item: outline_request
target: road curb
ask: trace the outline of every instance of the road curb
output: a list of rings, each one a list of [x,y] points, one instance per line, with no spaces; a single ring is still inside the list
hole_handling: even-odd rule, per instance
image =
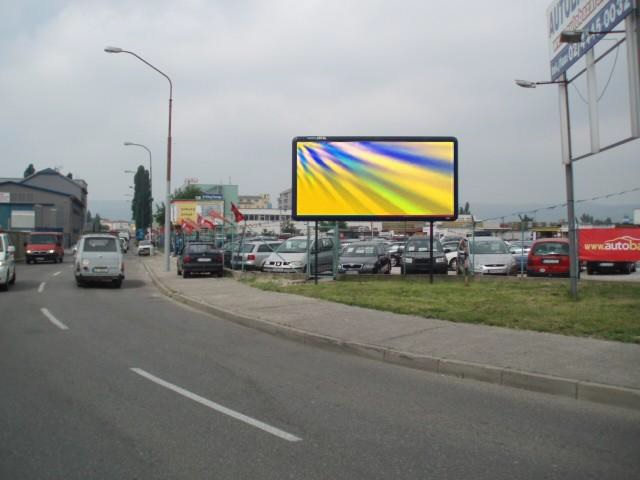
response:
[[[349,341],[325,335],[310,332],[233,312],[185,295],[166,286],[146,263],[142,262],[154,285],[167,297],[203,312],[270,334],[275,335],[309,345],[348,353],[392,364],[444,375],[470,379],[515,388],[554,395],[613,406],[640,410],[640,389],[636,389],[596,383],[482,364],[399,351],[382,346]]]

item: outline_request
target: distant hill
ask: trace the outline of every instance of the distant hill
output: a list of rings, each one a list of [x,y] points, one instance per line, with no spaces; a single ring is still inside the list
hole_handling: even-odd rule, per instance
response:
[[[102,218],[106,218],[112,220],[130,220],[132,215],[131,208],[131,204],[129,201],[121,200],[92,200],[89,197],[88,208],[92,215],[99,214]]]

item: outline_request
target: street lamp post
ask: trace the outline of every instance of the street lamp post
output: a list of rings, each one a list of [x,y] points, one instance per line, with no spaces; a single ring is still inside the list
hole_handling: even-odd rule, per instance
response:
[[[568,97],[568,82],[564,73],[560,80],[556,81],[547,81],[533,82],[525,80],[515,80],[517,85],[524,88],[534,88],[538,85],[556,84],[559,85],[560,100],[559,102],[561,126],[561,137],[562,161],[565,167],[566,192],[567,200],[567,212],[570,268],[570,293],[573,299],[577,299],[578,293],[578,281],[579,271],[577,249],[577,239],[575,223],[573,168],[569,110]]]
[[[153,207],[153,197],[152,164],[152,154],[149,148],[145,145],[127,141],[123,142],[124,146],[137,146],[145,149],[149,156],[149,161],[150,169],[149,167],[150,177],[150,191],[151,193],[149,201],[150,203],[150,210],[151,216],[149,230],[149,240],[151,241],[152,237],[152,233],[153,213],[152,215]]]
[[[164,246],[165,272],[170,272],[170,218],[171,214],[170,203],[171,163],[172,131],[172,114],[173,86],[170,77],[150,63],[135,53],[118,47],[107,46],[103,50],[108,53],[126,53],[135,57],[166,78],[169,83],[170,90],[169,95],[168,135],[167,140],[167,164],[166,183],[165,206],[165,223]]]

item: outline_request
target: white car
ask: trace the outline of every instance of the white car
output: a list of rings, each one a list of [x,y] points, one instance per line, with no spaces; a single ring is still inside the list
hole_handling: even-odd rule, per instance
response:
[[[15,247],[12,245],[8,233],[0,233],[0,290],[8,290],[9,286],[15,283],[16,278],[15,269]]]
[[[141,256],[142,255],[154,255],[154,252],[155,253],[153,244],[148,240],[141,240],[138,245],[137,250],[137,255]]]

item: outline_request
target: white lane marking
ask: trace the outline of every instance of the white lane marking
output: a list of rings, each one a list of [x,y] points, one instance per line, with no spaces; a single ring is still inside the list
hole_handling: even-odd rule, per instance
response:
[[[41,282],[39,286],[37,291],[39,292],[37,293],[42,293],[44,290],[44,288],[46,284],[46,282]]]
[[[59,271],[57,273],[56,271],[53,275],[54,277],[59,275],[63,272]]]
[[[44,316],[48,318],[49,321],[62,330],[68,330],[68,327],[61,322],[54,316],[50,313],[48,309],[44,308],[41,308],[41,311]]]
[[[272,426],[225,407],[173,384],[165,381],[139,368],[131,368],[132,371],[146,378],[151,381],[212,409],[236,419],[283,439],[292,442],[302,441],[302,439],[298,437]]]

